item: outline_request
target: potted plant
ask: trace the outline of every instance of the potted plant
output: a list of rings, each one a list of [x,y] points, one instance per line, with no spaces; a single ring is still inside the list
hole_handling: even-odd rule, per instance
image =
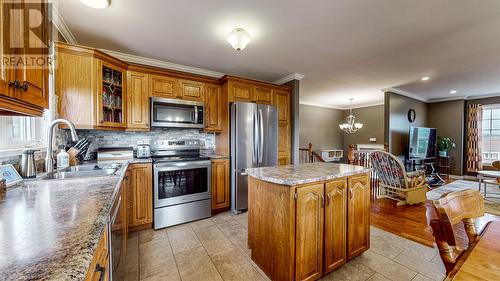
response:
[[[442,137],[438,139],[438,145],[439,155],[440,157],[444,157],[448,156],[448,154],[449,150],[456,147],[456,143],[452,142],[450,138],[446,137]]]

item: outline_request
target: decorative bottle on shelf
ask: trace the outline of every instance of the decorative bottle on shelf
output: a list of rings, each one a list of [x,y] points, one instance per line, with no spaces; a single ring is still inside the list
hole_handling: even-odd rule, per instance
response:
[[[57,155],[57,170],[61,170],[69,167],[69,154],[65,151],[64,146],[61,146],[60,149],[61,149],[59,153]]]

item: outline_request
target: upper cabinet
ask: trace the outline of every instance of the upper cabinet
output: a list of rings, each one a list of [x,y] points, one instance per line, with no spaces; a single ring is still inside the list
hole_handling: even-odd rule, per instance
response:
[[[169,77],[164,76],[152,75],[151,78],[152,92],[152,96],[166,98],[175,98],[177,97],[177,93],[179,92],[177,83],[177,79]]]
[[[223,130],[222,114],[223,108],[224,103],[227,103],[227,100],[223,98],[221,87],[216,85],[207,84],[205,87],[205,125],[206,123],[205,131],[215,132],[219,132]]]
[[[127,125],[127,94],[126,69],[127,65],[103,53],[90,48],[60,43],[56,43],[55,91],[58,97],[58,111],[59,117],[67,119],[73,122],[78,129],[90,129],[109,128],[124,129]]]
[[[29,23],[28,9],[22,9],[25,11],[24,15],[13,13],[3,10],[10,4],[0,1],[2,20],[4,23],[15,22],[20,23],[11,27],[11,31],[2,33],[3,38],[1,38],[5,45],[0,52],[1,58],[8,58],[12,56],[14,61],[21,62],[14,65],[6,66],[3,62],[0,66],[0,113],[8,112],[9,115],[17,115],[42,116],[44,109],[48,107],[48,69],[49,67],[47,58],[49,54],[48,43],[44,41],[48,39],[48,34],[44,34],[48,29],[48,21],[46,15],[48,15],[48,4],[42,1],[38,3],[30,3],[30,5],[39,5],[42,27],[36,30],[41,30],[42,33],[38,33],[32,36],[27,32]],[[44,58],[44,64],[33,66],[29,61],[33,55],[36,55],[37,62]],[[26,1],[17,1],[15,5],[25,5]],[[14,50],[12,46],[16,46]]]
[[[252,84],[243,82],[229,80],[228,87],[229,85],[229,95],[230,101],[234,101],[253,102],[254,100],[254,87]]]
[[[127,104],[126,88],[125,69],[107,62],[99,61],[100,66],[98,70],[99,71],[98,78],[98,85],[100,85],[100,92],[97,97],[97,113],[99,122],[99,126],[108,127],[125,128],[127,124],[126,119]]]
[[[255,102],[262,104],[271,104],[272,102],[272,94],[273,92],[271,88],[270,87],[262,86],[259,85],[254,87]]]
[[[132,130],[149,130],[149,98],[150,94],[149,83],[149,75],[144,73],[128,71],[127,74],[127,82],[128,86],[127,91],[128,98],[127,103],[127,129]]]
[[[180,89],[180,93],[179,97],[183,99],[190,100],[199,101],[203,101],[204,99],[204,83],[194,81],[184,80],[179,80]]]

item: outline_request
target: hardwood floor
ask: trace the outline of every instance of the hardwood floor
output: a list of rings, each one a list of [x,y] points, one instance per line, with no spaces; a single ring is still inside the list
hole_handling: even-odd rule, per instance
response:
[[[371,225],[400,236],[420,243],[430,247],[434,247],[434,239],[431,228],[429,224],[430,220],[437,217],[431,201],[427,200],[424,204],[397,206],[395,201],[388,199],[376,199],[372,197],[371,204]],[[485,216],[477,220],[478,229],[482,229],[487,222],[495,220],[500,221],[500,216],[485,214]],[[462,227],[455,229],[459,238],[457,242],[464,247],[466,244],[466,234]]]

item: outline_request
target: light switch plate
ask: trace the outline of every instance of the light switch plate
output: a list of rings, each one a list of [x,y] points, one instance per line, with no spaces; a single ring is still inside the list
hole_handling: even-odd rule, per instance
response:
[[[369,141],[371,142],[375,142],[378,140],[375,138],[370,138]]]

